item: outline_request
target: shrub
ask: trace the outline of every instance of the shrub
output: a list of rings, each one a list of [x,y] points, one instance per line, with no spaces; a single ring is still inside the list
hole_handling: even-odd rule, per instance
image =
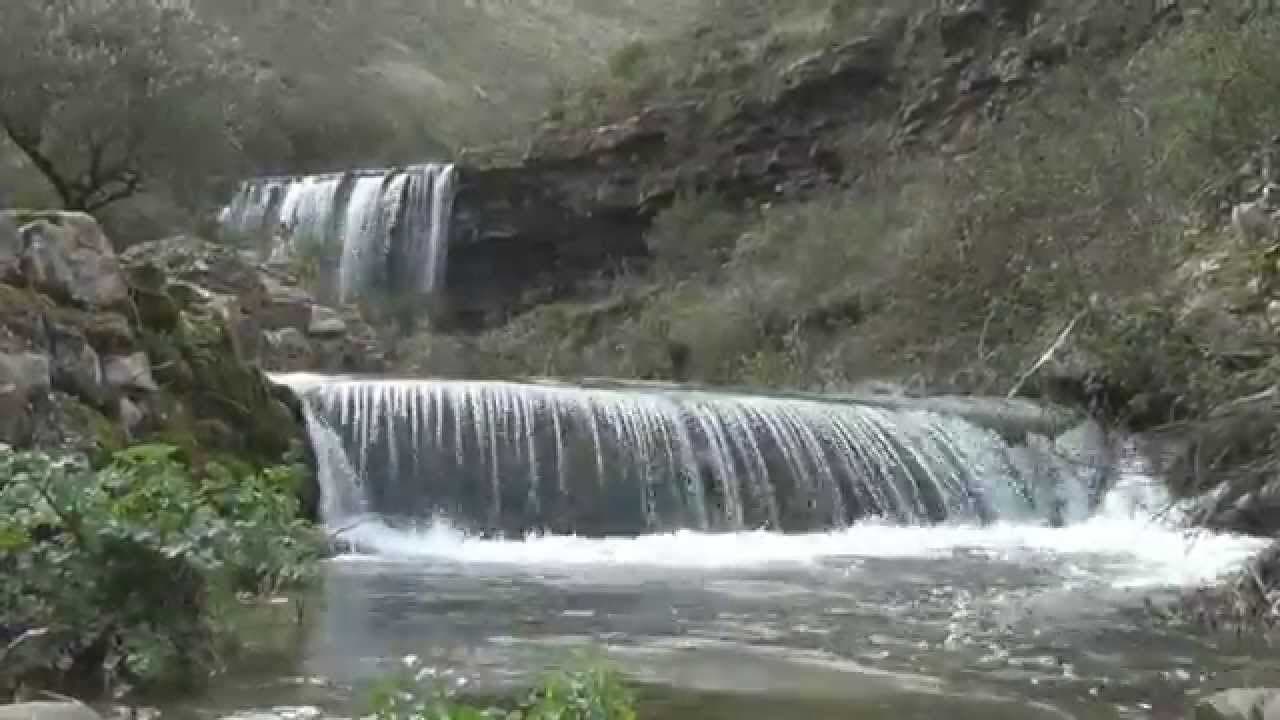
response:
[[[600,667],[552,674],[526,696],[505,706],[479,707],[459,699],[458,684],[451,685],[436,678],[431,670],[422,668],[414,656],[405,659],[406,670],[379,684],[371,694],[371,716],[377,720],[553,720],[636,720],[635,698],[616,672]]]
[[[221,466],[209,465],[205,483],[197,483],[189,468],[175,460],[176,449],[168,446],[140,446],[119,453],[108,467],[94,471],[82,457],[61,458],[0,448],[0,573],[6,578],[0,589],[0,688],[31,683],[100,691],[112,677],[144,685],[172,682],[188,683],[216,669],[230,634],[219,619],[241,591],[272,591],[307,578],[320,548],[298,516],[295,469],[278,467],[255,476],[236,476]]]

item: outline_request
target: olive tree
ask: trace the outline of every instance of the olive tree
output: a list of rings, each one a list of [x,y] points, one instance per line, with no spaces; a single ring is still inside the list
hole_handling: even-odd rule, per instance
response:
[[[173,196],[187,196],[209,178],[234,169],[227,166],[239,158],[245,118],[257,92],[254,68],[242,60],[234,37],[219,26],[197,16],[184,0],[44,0],[0,2],[0,128],[46,179],[67,209],[93,212],[143,191],[149,185],[164,185]]]

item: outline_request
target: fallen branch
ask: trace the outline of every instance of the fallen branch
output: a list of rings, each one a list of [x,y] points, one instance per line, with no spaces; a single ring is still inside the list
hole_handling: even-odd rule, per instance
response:
[[[1038,361],[1022,374],[1006,396],[1011,399],[1017,396],[1027,382],[1051,360],[1067,341],[1079,322],[1086,314],[1088,310],[1081,310],[1067,325],[1054,342],[1045,352]]]

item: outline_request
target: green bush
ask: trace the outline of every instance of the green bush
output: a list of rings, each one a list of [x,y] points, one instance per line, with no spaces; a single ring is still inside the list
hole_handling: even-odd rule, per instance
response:
[[[282,467],[243,477],[218,465],[207,466],[203,483],[175,458],[175,447],[138,446],[117,454],[109,466],[96,471],[81,457],[58,458],[0,447],[0,576],[0,690],[27,684],[101,690],[112,678],[136,685],[187,683],[218,669],[231,634],[221,618],[243,592],[274,591],[307,578],[318,557],[319,543],[298,516],[296,469]]]
[[[371,715],[376,720],[636,720],[635,697],[616,672],[599,667],[551,674],[535,689],[519,700],[482,707],[469,703],[459,698],[459,685],[440,680],[419,665],[417,657],[405,657],[406,669],[378,685],[371,694]]]

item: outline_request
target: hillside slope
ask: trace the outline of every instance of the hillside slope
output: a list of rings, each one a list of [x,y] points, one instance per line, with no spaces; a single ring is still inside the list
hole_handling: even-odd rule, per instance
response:
[[[382,0],[372,3],[359,0],[194,0],[198,9],[222,20],[245,40],[246,50],[286,77],[291,88],[322,97],[327,86],[335,92],[326,108],[334,112],[372,113],[390,119],[406,137],[391,153],[428,152],[503,139],[538,118],[554,88],[575,83],[603,67],[614,50],[637,38],[651,38],[675,31],[691,21],[709,0],[570,0],[563,2],[502,2],[491,0]],[[312,106],[313,122],[326,123],[325,106]],[[367,163],[389,158],[362,158]],[[338,159],[318,158],[320,164]]]

